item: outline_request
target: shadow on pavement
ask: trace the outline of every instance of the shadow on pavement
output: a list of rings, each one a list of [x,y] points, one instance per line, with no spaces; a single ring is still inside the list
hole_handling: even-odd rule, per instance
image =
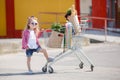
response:
[[[1,73],[0,76],[11,76],[24,75],[34,75],[43,74],[47,74],[43,72],[38,72],[30,73],[24,72],[22,73]]]
[[[97,40],[93,39],[90,39],[90,43],[104,43],[104,41]]]

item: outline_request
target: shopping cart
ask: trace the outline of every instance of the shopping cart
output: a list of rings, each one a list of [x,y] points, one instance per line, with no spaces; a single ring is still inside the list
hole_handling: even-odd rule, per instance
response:
[[[74,4],[71,9],[72,14],[69,18],[69,22],[71,22],[73,26],[71,29],[71,27],[67,26],[66,25],[67,29],[66,31],[69,31],[65,33],[68,33],[63,35],[65,36],[63,37],[64,41],[63,41],[64,43],[62,44],[65,44],[65,40],[67,42],[67,50],[65,50],[65,48],[66,46],[64,45],[63,52],[62,52],[55,56],[53,61],[51,62],[47,62],[43,68],[42,69],[43,72],[47,72],[52,73],[54,72],[54,70],[51,66],[58,61],[68,55],[72,54],[76,55],[76,56],[80,62],[79,65],[80,69],[81,69],[83,68],[85,64],[89,66],[90,66],[91,71],[93,71],[94,66],[92,62],[90,60],[85,54],[81,46],[81,39],[82,41],[81,37],[82,38],[80,34],[81,30],[81,28],[78,18],[77,14],[75,14],[76,12]],[[74,35],[72,35],[72,29],[74,30]],[[61,36],[61,35],[58,34],[58,36],[62,37]],[[72,41],[72,45],[71,43]]]
[[[61,52],[57,55],[55,56],[53,61],[51,62],[47,62],[43,68],[42,69],[43,72],[53,73],[54,72],[54,68],[53,70],[52,65],[61,59],[65,58],[64,57],[69,55],[72,54],[76,55],[76,56],[80,62],[79,64],[79,68],[82,69],[84,67],[84,63],[85,63],[89,66],[90,66],[91,71],[93,71],[94,66],[92,62],[90,60],[85,54],[82,48],[81,43],[82,38],[80,34],[77,34],[72,36],[72,41],[71,39],[72,43],[72,46],[66,50],[65,49],[65,45],[63,48],[63,52]],[[65,41],[65,34],[63,38],[64,38]],[[45,34],[46,36],[46,31]]]

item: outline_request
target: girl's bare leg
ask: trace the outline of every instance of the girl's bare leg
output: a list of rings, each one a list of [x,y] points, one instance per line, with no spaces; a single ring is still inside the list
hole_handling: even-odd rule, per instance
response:
[[[48,54],[46,50],[45,49],[41,49],[40,52],[42,52],[44,55],[47,61],[48,61]]]
[[[32,57],[27,57],[27,65],[29,72],[31,69],[31,64],[30,66],[31,58]]]

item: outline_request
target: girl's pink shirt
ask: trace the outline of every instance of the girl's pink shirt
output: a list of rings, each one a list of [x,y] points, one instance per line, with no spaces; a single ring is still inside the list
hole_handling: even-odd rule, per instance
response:
[[[27,49],[29,47],[27,46],[30,34],[29,29],[28,31],[27,29],[23,31],[22,38],[22,49]],[[36,41],[38,46],[40,46],[38,39],[38,36],[36,34]]]

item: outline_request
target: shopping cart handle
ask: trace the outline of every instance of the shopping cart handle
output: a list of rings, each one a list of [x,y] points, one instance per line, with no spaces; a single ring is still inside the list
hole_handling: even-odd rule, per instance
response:
[[[59,37],[63,37],[63,34],[58,34]]]

